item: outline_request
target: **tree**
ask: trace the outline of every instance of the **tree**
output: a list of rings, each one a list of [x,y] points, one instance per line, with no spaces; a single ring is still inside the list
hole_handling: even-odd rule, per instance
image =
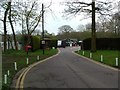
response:
[[[29,44],[30,42],[30,37],[32,34],[36,29],[39,24],[39,23],[41,19],[41,14],[42,16],[41,10],[38,8],[39,4],[38,6],[37,1],[35,1],[31,3],[23,3],[25,2],[19,3],[19,20],[23,22],[20,22],[20,25],[22,25],[22,34],[26,34],[28,37],[27,43],[25,44]],[[39,9],[39,13],[38,11]]]
[[[14,41],[15,49],[18,50],[17,42],[15,32],[12,21],[11,16],[12,18],[11,9],[11,1],[9,4],[10,9],[9,10],[9,16],[8,16],[11,27],[13,34]]]
[[[80,25],[82,24],[78,25],[77,30],[80,31],[85,31],[85,25]]]
[[[66,38],[71,38],[69,36],[70,32],[74,31],[72,27],[71,29],[71,26],[67,25],[64,25],[58,28],[59,30],[58,34],[61,34],[59,35],[64,34]]]
[[[14,29],[13,24],[13,22],[17,21],[15,20],[16,16],[15,15],[16,11],[14,10],[12,6],[15,6],[10,3],[12,3],[12,0],[7,1],[9,2],[1,2],[0,5],[1,6],[4,11],[5,9],[4,14],[4,20],[0,19],[2,22],[3,20],[4,30],[4,51],[6,51],[6,47],[7,37],[7,24],[6,26],[7,22],[9,22],[10,23],[13,34],[14,42],[16,51],[17,50],[18,50],[16,38]],[[9,21],[7,21],[7,17],[9,20]],[[15,7],[15,8],[16,8],[17,7]]]
[[[69,33],[73,31],[73,27],[72,29],[71,26],[67,25],[64,25],[58,28],[59,30],[59,34],[65,33]]]
[[[85,13],[90,16],[92,15],[92,34],[91,47],[91,51],[94,52],[96,51],[96,36],[95,21],[95,13],[98,13],[102,15],[109,15],[108,11],[112,10],[111,9],[111,4],[110,3],[112,2],[102,2],[100,1],[96,2],[96,3],[95,5],[95,0],[92,0],[92,4],[90,1],[90,3],[84,2],[77,0],[73,0],[75,1],[67,2],[66,1],[65,6],[67,6],[67,9],[64,10],[67,16],[68,15],[78,15],[82,13],[82,14]],[[91,10],[90,8],[91,6]]]
[[[4,51],[6,51],[7,47],[7,43],[6,45],[7,39],[7,33],[6,24],[8,12],[10,8],[10,3],[12,2],[9,1],[6,6],[6,8],[4,14],[4,18],[3,22],[4,26]]]
[[[110,20],[110,25],[112,30],[109,31],[113,31],[113,34],[114,32],[117,36],[120,31],[119,30],[119,20],[120,16],[119,13],[117,13],[113,15],[111,21]]]

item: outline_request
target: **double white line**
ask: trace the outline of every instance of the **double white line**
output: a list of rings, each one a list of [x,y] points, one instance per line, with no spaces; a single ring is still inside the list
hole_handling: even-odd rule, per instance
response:
[[[57,54],[43,60],[35,63],[24,69],[18,78],[16,82],[15,89],[18,90],[23,90],[24,86],[24,80],[27,74],[30,70],[31,69],[35,66],[48,60],[52,58],[57,56],[58,54],[59,56],[60,50],[58,48],[58,53]]]

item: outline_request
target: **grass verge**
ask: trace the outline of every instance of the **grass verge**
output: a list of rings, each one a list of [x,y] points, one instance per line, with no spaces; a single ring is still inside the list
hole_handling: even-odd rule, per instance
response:
[[[3,76],[2,81],[3,81],[2,86],[2,90],[6,90],[10,89],[10,86],[12,82],[12,80],[14,76],[17,72],[23,68],[24,68],[33,63],[44,59],[56,54],[57,54],[58,50],[56,49],[52,49],[48,50],[45,50],[44,56],[42,50],[38,50],[34,52],[30,52],[29,51],[28,56],[25,51],[21,50],[17,51],[13,50],[9,50],[3,53],[2,54],[2,78]],[[9,70],[10,74],[9,76],[7,75],[7,84],[4,83],[4,76],[5,74],[8,74],[8,70]],[[17,64],[17,71],[15,71],[14,66],[14,62],[18,63]],[[26,59],[29,58],[29,63],[27,66]],[[40,58],[40,60],[37,60],[37,56],[41,57]]]
[[[116,50],[117,51],[111,50],[97,50],[97,52],[93,53],[92,54],[91,60],[92,59],[99,62],[106,64],[110,66],[118,68],[119,64],[120,66],[120,62],[118,59],[118,65],[116,65],[116,58],[120,59],[119,58],[119,54],[120,52]],[[92,53],[88,50],[84,50],[86,51],[79,50],[81,51],[76,51],[76,53],[77,53],[88,58],[90,58],[90,53]],[[101,55],[103,55],[103,61],[101,61]]]

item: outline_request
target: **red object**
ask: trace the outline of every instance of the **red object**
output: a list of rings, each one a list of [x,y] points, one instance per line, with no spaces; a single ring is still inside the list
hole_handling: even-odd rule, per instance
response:
[[[33,47],[29,45],[28,45],[26,46],[25,47],[26,52],[29,52],[27,51]]]

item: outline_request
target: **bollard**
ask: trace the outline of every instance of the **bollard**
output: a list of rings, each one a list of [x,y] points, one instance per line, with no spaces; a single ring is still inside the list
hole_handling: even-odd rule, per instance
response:
[[[118,58],[116,58],[116,66],[118,66]]]
[[[37,58],[38,61],[40,59],[38,55]]]
[[[7,75],[5,73],[4,78],[4,83],[7,84]]]
[[[101,55],[101,62],[103,62],[103,55]]]
[[[14,67],[17,72],[17,64],[18,63],[14,62]]]
[[[90,58],[92,58],[92,53],[90,53]]]
[[[55,49],[55,47],[52,47],[52,49]]]
[[[81,46],[79,46],[79,50],[81,50]]]
[[[29,59],[27,57],[26,62],[27,66],[29,63]]]
[[[8,69],[7,73],[8,77],[10,75],[10,71]]]
[[[85,52],[83,50],[83,55],[85,55]]]

